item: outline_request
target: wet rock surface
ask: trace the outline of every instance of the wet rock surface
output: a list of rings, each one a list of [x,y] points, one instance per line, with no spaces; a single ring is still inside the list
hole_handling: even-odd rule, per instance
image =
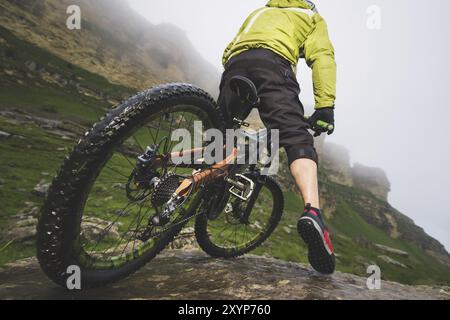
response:
[[[50,187],[51,183],[48,182],[44,179],[43,179],[34,187],[33,192],[33,194],[43,198],[45,197]]]
[[[124,280],[106,287],[76,292],[70,292],[51,283],[41,271],[35,259],[23,260],[0,269],[0,299],[188,299],[330,299],[334,300],[349,299],[450,299],[449,288],[414,287],[383,281],[381,290],[368,291],[365,278],[347,274],[337,273],[332,276],[323,276],[319,275],[306,266],[252,255],[232,260],[213,259],[198,250],[168,250],[135,274]]]

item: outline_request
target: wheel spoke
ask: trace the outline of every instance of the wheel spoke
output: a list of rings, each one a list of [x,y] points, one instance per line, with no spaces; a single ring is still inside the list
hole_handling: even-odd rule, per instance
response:
[[[92,188],[91,193],[86,201],[85,213],[81,227],[82,233],[84,224],[86,223],[86,236],[81,240],[81,245],[88,258],[88,266],[93,267],[113,264],[115,268],[135,257],[133,253],[142,254],[139,250],[149,242],[139,241],[139,236],[147,227],[147,221],[160,210],[154,207],[149,200],[154,189],[138,188],[134,186],[133,173],[137,164],[136,159],[146,147],[142,142],[157,144],[161,142],[160,151],[170,152],[175,142],[169,141],[172,130],[184,128],[192,132],[194,120],[199,117],[195,112],[179,110],[180,111],[161,113],[139,129],[119,146],[116,147],[115,151],[103,168]],[[176,225],[183,219],[183,213],[174,213],[168,225],[154,229],[152,239],[157,239],[161,233]],[[184,172],[175,165],[157,169],[158,176],[161,177],[168,173]],[[130,201],[130,195],[140,201]],[[151,244],[146,250],[150,250],[155,246]],[[184,206],[188,205],[188,201]]]
[[[233,211],[230,213],[222,213],[219,219],[208,221],[208,231],[207,233],[213,243],[220,248],[228,249],[233,248],[239,249],[247,247],[251,245],[267,232],[274,207],[263,197],[258,196],[257,200],[254,204],[247,221],[243,223],[241,221],[242,217],[241,216],[248,206],[241,203],[241,200],[236,200],[233,204]],[[271,196],[270,190],[267,190]]]
[[[124,174],[115,169],[112,168],[108,166],[105,166],[105,168],[110,170],[119,175],[127,179],[130,177],[128,176],[127,176]]]
[[[119,153],[129,164],[132,168],[135,168],[136,165],[131,162],[131,160],[128,160],[130,159],[123,154],[124,153],[119,152]]]
[[[103,241],[106,236],[112,228],[118,221],[120,219],[121,215],[117,215],[117,216],[114,221],[109,224],[102,232],[99,239],[97,240],[95,245],[93,249],[92,248],[92,252],[96,252],[95,251],[101,241]],[[127,206],[122,209],[122,211],[128,208],[131,204],[131,202],[127,204]],[[96,225],[97,226],[101,225],[100,224],[100,223]],[[133,206],[135,204],[134,202]]]
[[[110,256],[112,256],[116,251],[118,249],[120,245],[127,235],[127,234],[131,228],[132,225],[140,218],[140,214],[138,214],[130,223],[126,229],[126,230],[119,239],[119,240],[116,244],[113,250],[110,251]],[[142,209],[142,204],[139,210],[139,211],[139,213]],[[123,254],[123,253],[124,252],[120,253]]]

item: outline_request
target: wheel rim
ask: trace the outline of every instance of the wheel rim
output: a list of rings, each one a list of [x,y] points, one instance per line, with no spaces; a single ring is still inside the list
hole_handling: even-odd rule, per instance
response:
[[[170,137],[172,131],[178,129],[186,129],[193,135],[194,121],[202,121],[203,129],[207,129],[213,126],[206,113],[198,107],[192,106],[180,105],[158,113],[138,129],[134,130],[130,135],[109,157],[95,181],[90,188],[83,210],[82,216],[74,245],[77,253],[80,266],[91,269],[116,269],[142,256],[157,246],[158,242],[170,225],[174,227],[179,224],[189,205],[189,201],[172,216],[169,225],[154,229],[153,234],[158,235],[145,241],[139,240],[137,236],[144,230],[150,220],[161,207],[154,207],[151,202],[152,190],[143,190],[140,195],[138,191],[132,201],[127,195],[130,178],[135,167],[137,157],[143,153],[146,146],[160,142],[165,137]],[[188,175],[192,170],[169,167],[159,169],[158,175],[163,176],[169,172],[179,175]],[[166,148],[169,152],[178,142],[169,141]]]
[[[272,215],[275,208],[275,204],[271,190],[264,185],[261,190],[251,211],[247,221],[241,221],[242,214],[237,213],[241,210],[236,210],[236,212],[227,213],[227,207],[222,211],[215,220],[207,220],[207,225],[206,229],[209,240],[214,246],[222,250],[229,251],[238,251],[246,249],[258,243],[267,233],[271,226]],[[242,211],[245,209],[245,203],[231,195],[228,203],[232,203],[233,208],[240,207],[233,203],[241,203]]]

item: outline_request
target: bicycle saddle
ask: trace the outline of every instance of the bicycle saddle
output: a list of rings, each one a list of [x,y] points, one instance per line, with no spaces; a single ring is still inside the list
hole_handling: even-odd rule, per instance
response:
[[[261,129],[257,131],[246,131],[242,132],[242,134],[244,138],[248,138],[250,142],[257,142],[258,144],[261,142],[266,141],[266,139],[270,139],[269,133],[267,129]]]
[[[252,107],[258,105],[260,101],[255,84],[249,79],[245,77],[239,76],[235,76],[230,79],[229,87],[232,91],[242,100],[250,103]]]

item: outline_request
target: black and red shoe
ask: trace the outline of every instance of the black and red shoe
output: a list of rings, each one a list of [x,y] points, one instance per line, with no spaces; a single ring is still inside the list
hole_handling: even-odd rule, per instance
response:
[[[335,256],[328,229],[323,221],[321,211],[318,209],[312,207],[309,203],[305,209],[304,213],[298,223],[298,232],[307,245],[309,251],[308,255],[311,266],[320,273],[325,274],[332,274],[335,270]]]

